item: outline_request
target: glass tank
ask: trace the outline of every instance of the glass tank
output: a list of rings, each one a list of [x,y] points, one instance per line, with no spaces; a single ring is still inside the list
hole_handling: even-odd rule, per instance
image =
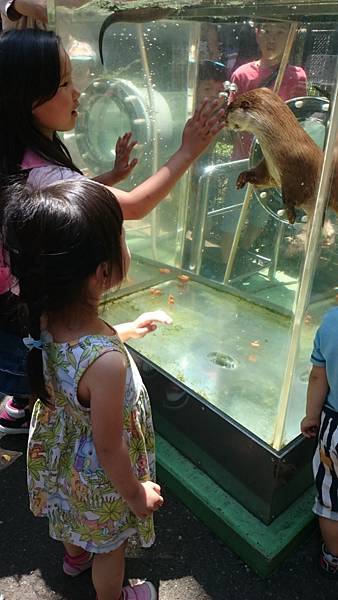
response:
[[[335,112],[338,4],[334,2],[244,2],[198,1],[150,2],[97,0],[87,3],[76,0],[64,4],[49,5],[49,16],[70,55],[75,80],[81,91],[79,115],[75,130],[63,136],[75,162],[89,177],[108,170],[114,162],[116,139],[130,130],[138,143],[134,152],[139,164],[120,187],[128,191],[156,171],[180,145],[184,124],[204,97],[220,97],[225,106],[248,89],[267,87],[278,93],[325,157],[312,202],[315,209],[313,221],[300,206],[291,225],[286,216],[280,187],[237,186],[238,175],[259,163],[266,148],[251,134],[225,128],[162,202],[143,220],[126,223],[128,243],[132,253],[132,266],[124,286],[103,304],[104,318],[114,323],[132,319],[145,311],[163,309],[173,317],[172,327],[161,327],[144,339],[130,342],[147,383],[159,372],[168,383],[154,403],[154,410],[168,425],[166,431],[180,431],[191,410],[206,411],[217,421],[221,438],[223,424],[228,423],[253,443],[277,456],[300,443],[299,424],[304,412],[313,336],[325,312],[338,302],[336,213],[326,206],[332,175],[332,155],[337,123]],[[287,134],[291,150],[294,132],[280,129],[276,144]],[[297,177],[306,178],[307,172],[298,172]]]

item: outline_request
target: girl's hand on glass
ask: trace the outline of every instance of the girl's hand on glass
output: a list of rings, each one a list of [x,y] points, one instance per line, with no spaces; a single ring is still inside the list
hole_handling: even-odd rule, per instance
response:
[[[139,518],[147,517],[157,510],[162,506],[164,501],[161,495],[161,489],[159,485],[151,481],[148,481],[143,483],[139,483],[138,489],[135,495],[131,498],[126,499],[127,502],[132,512]]]
[[[137,141],[131,139],[133,134],[129,132],[120,137],[119,137],[116,143],[115,150],[115,154],[116,154],[114,166],[112,170],[111,174],[115,182],[120,181],[124,179],[128,176],[138,163],[138,159],[136,157],[130,161],[130,155],[132,151],[137,144]]]
[[[157,311],[149,312],[141,314],[136,320],[131,323],[130,337],[135,338],[141,338],[157,329],[156,323],[161,323],[166,325],[170,325],[173,321],[171,317],[166,313],[162,309]]]
[[[202,152],[225,125],[225,116],[224,101],[217,99],[210,101],[206,98],[198,109],[196,109],[192,117],[187,122],[184,128],[182,139],[182,144],[181,148],[186,150],[194,159]]]
[[[305,437],[309,438],[313,438],[317,436],[319,430],[320,422],[320,417],[315,417],[305,416],[302,420],[300,426],[301,431]]]

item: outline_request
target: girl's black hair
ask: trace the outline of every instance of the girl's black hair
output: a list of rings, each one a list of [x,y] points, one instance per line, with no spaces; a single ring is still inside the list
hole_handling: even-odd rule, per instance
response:
[[[32,150],[45,159],[60,166],[65,166],[77,172],[81,172],[74,164],[67,149],[55,132],[53,140],[43,135],[35,126],[32,111],[33,105],[38,106],[51,99],[56,93],[60,84],[61,77],[60,68],[60,51],[61,43],[59,38],[54,32],[35,29],[11,30],[0,35],[0,168],[0,184],[4,184],[8,175],[14,175],[20,172],[22,159],[27,148]]]
[[[88,304],[87,279],[103,261],[108,263],[108,276],[114,271],[114,279],[117,285],[122,281],[125,273],[121,239],[123,218],[120,206],[114,195],[106,187],[87,179],[56,183],[36,191],[30,191],[22,186],[11,186],[3,213],[3,235],[4,245],[9,255],[12,274],[17,278],[20,287],[21,313],[25,314],[24,328],[35,340],[41,338],[40,320],[44,312],[59,311],[66,314],[69,307],[78,307]],[[32,391],[43,403],[48,403],[49,395],[46,389],[43,376],[42,354],[40,350],[32,349],[28,356],[28,370]]]

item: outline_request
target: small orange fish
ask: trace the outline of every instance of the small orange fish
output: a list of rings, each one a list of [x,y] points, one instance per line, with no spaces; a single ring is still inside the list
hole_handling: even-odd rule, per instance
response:
[[[160,289],[156,288],[150,288],[150,294],[154,296],[158,296],[162,295],[162,291]]]
[[[187,283],[190,279],[191,278],[187,275],[183,274],[179,275],[177,277],[181,283]]]
[[[312,320],[312,316],[310,314],[306,314],[308,315],[305,315],[304,319],[304,323],[307,324],[309,324]]]
[[[171,273],[171,269],[167,268],[159,268],[159,272],[163,274],[167,274]]]
[[[255,341],[251,341],[250,344],[253,348],[258,348],[260,347],[260,343],[259,340],[253,340]]]
[[[257,356],[253,354],[249,355],[248,354],[248,358],[247,356],[249,362],[253,362],[253,363],[257,361]]]
[[[168,299],[168,304],[175,304],[175,299],[173,295],[169,294]]]

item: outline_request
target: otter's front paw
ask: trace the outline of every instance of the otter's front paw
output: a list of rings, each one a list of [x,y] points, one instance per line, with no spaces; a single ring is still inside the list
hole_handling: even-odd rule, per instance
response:
[[[240,173],[237,179],[236,184],[236,188],[239,189],[243,188],[247,183],[254,183],[254,179],[253,175],[251,171],[245,171],[241,173]]]
[[[286,212],[288,220],[290,224],[294,224],[294,223],[296,219],[296,212],[294,208],[295,207],[287,207]]]

